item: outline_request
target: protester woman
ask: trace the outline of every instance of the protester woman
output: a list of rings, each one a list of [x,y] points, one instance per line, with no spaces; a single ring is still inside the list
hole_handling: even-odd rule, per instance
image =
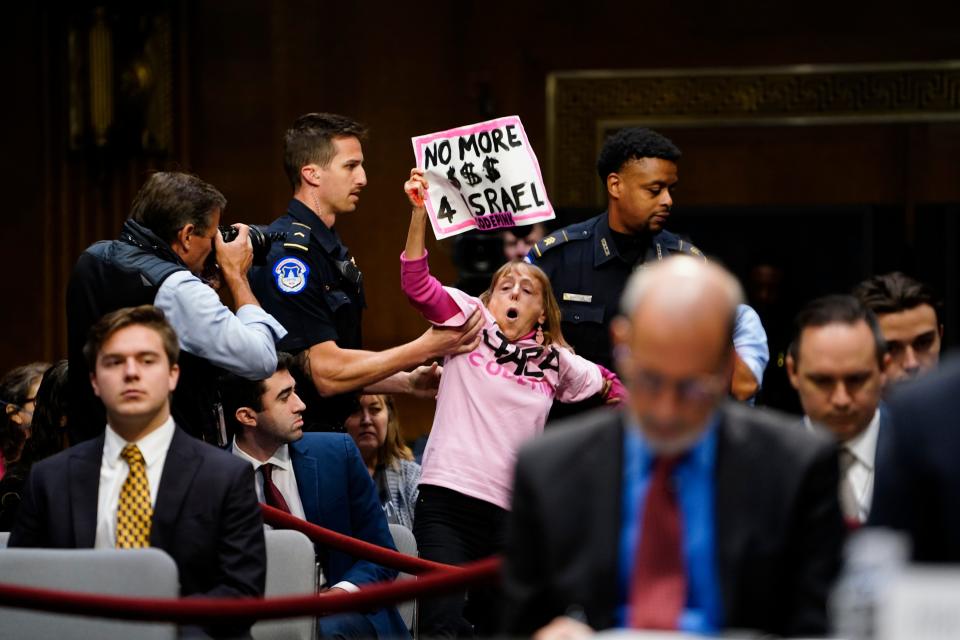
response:
[[[436,414],[424,457],[414,531],[422,558],[458,565],[502,550],[505,520],[510,504],[512,476],[517,451],[523,443],[542,432],[553,401],[576,402],[600,393],[610,403],[622,398],[623,388],[614,374],[574,354],[561,335],[559,308],[546,275],[538,268],[526,262],[509,262],[496,272],[488,289],[477,299],[457,289],[444,287],[429,272],[424,241],[427,219],[422,200],[428,186],[421,170],[414,169],[404,188],[413,206],[405,251],[401,258],[401,281],[404,292],[413,305],[434,325],[459,326],[479,307],[484,315],[483,340],[473,352],[446,357],[438,394]],[[484,634],[494,617],[491,606],[483,601],[491,594],[471,593],[469,611],[465,619],[463,593],[425,601],[421,605],[421,630],[425,636]]]

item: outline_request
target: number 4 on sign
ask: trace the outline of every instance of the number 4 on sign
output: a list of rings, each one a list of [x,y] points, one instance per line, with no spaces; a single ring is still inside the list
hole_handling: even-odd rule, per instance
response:
[[[437,215],[438,219],[445,219],[449,224],[453,218],[457,211],[451,207],[446,196],[442,196],[441,200],[439,210]]]

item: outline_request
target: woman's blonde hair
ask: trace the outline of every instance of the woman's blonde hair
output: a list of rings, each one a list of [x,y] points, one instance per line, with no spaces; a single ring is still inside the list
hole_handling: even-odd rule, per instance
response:
[[[376,455],[376,463],[385,467],[390,467],[399,459],[414,460],[413,453],[404,441],[400,433],[399,420],[394,401],[392,395],[382,394],[364,394],[364,396],[379,398],[387,412],[387,427],[385,441],[378,449]]]
[[[541,289],[543,312],[545,320],[541,327],[544,337],[544,346],[555,344],[566,348],[572,351],[572,347],[566,342],[562,334],[560,309],[554,296],[549,278],[540,268],[530,263],[519,261],[513,261],[505,264],[495,273],[487,290],[479,296],[485,306],[488,304],[494,290],[501,279],[514,272],[525,272],[539,282]]]

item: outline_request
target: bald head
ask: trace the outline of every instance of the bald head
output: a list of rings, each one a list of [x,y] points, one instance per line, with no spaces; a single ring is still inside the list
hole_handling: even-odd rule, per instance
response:
[[[662,452],[676,453],[689,447],[700,437],[715,409],[726,396],[733,363],[732,335],[737,309],[743,298],[742,290],[736,279],[721,267],[688,257],[674,257],[639,271],[629,281],[622,300],[622,316],[611,326],[618,356],[618,367],[631,389],[631,406],[649,444]]]
[[[737,306],[743,302],[743,291],[738,281],[722,267],[686,256],[676,256],[637,271],[628,282],[621,300],[621,313],[628,318],[633,316],[640,304],[646,301],[668,312],[672,311],[679,315],[707,308],[711,314],[724,314],[729,317],[735,316]]]

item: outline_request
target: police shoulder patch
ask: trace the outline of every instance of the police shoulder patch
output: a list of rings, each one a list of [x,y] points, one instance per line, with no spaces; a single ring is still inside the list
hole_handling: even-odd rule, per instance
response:
[[[702,259],[706,262],[706,256],[695,246],[689,242],[685,242],[681,240],[680,243],[680,252]]]
[[[571,240],[582,239],[581,235],[587,235],[578,231],[572,234],[565,228],[548,235],[535,244],[531,252],[534,257],[540,257],[548,251],[564,244]]]
[[[306,287],[310,270],[304,262],[298,258],[290,256],[283,256],[273,265],[273,272],[277,288],[282,292],[286,294],[295,294],[300,292]]]
[[[310,234],[311,232],[310,227],[301,223],[294,222],[285,235],[283,244],[284,248],[307,252],[309,251]]]

